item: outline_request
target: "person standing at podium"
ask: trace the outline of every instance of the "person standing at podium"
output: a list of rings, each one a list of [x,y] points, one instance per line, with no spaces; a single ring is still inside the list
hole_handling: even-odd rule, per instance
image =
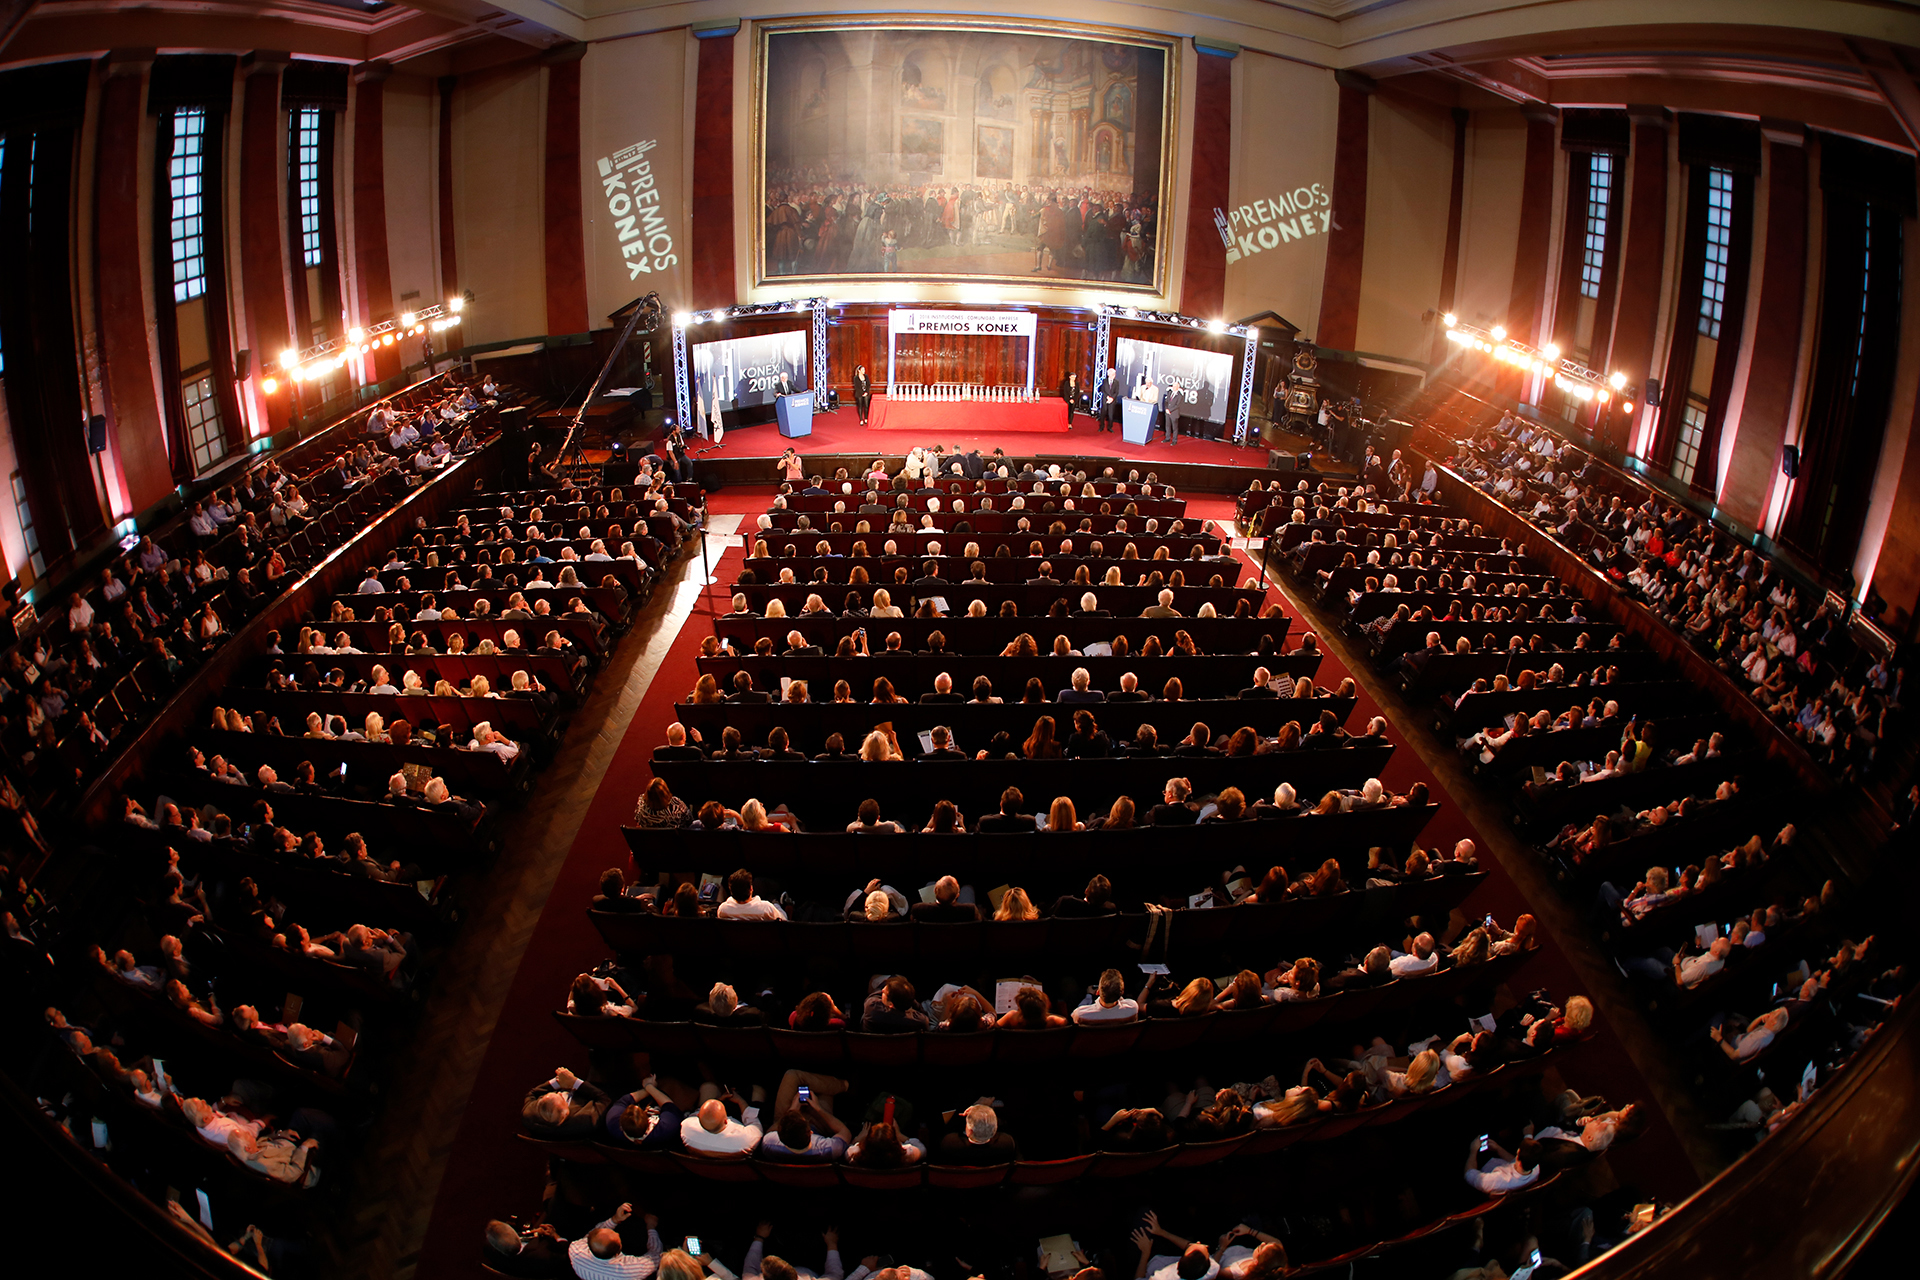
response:
[[[864,365],[857,366],[853,379],[852,393],[858,417],[858,425],[866,428],[869,420],[872,396],[871,382]]]
[[[1159,388],[1143,373],[1134,389],[1132,398],[1153,408],[1158,408],[1160,397]],[[1166,443],[1172,445],[1175,441],[1171,417],[1166,419]],[[1149,436],[1152,429],[1152,414],[1149,414]]]
[[[1080,398],[1080,389],[1078,385],[1076,372],[1068,372],[1061,380],[1058,389],[1058,394],[1065,403],[1068,429],[1072,430],[1074,409]]]

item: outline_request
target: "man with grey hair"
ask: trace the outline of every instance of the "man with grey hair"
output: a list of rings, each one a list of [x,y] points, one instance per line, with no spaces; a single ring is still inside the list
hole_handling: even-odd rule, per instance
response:
[[[1082,704],[1105,703],[1106,695],[1103,691],[1090,689],[1091,677],[1089,670],[1084,667],[1076,667],[1070,675],[1070,689],[1062,690],[1056,695],[1056,701],[1063,704]]]
[[[603,1090],[563,1067],[557,1069],[553,1077],[530,1090],[523,1103],[522,1124],[531,1136],[547,1139],[589,1139],[598,1130],[611,1099]]]
[[[1173,607],[1175,596],[1172,588],[1163,588],[1159,591],[1156,603],[1147,607],[1140,616],[1144,618],[1172,618],[1184,616]]]
[[[485,1227],[486,1264],[489,1268],[523,1280],[559,1280],[572,1274],[568,1262],[568,1244],[551,1224],[544,1223],[531,1227],[523,1234],[504,1221],[492,1220]]]
[[[1110,611],[1101,609],[1095,593],[1090,591],[1083,594],[1080,600],[1078,609],[1073,612],[1075,616],[1111,617]],[[1072,554],[1069,549],[1062,554]]]
[[[1018,1156],[1016,1144],[1010,1136],[1000,1132],[998,1117],[989,1098],[983,1097],[955,1118],[948,1131],[940,1140],[936,1164],[978,1166],[1013,1162]]]

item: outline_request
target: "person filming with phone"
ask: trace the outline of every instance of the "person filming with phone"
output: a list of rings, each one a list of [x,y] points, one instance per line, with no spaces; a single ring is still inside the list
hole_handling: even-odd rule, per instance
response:
[[[1470,1141],[1463,1174],[1469,1185],[1488,1195],[1503,1195],[1531,1184],[1539,1178],[1541,1150],[1538,1140],[1528,1138],[1521,1142],[1517,1153],[1509,1153],[1483,1134]]]

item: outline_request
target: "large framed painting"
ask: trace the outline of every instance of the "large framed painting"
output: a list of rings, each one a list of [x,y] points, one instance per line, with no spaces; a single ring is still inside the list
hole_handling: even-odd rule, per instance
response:
[[[996,21],[921,20],[904,17],[771,22],[758,27],[755,112],[756,284],[851,280],[997,281],[1165,293],[1165,214],[1169,201],[1179,58],[1171,38],[1108,29]]]

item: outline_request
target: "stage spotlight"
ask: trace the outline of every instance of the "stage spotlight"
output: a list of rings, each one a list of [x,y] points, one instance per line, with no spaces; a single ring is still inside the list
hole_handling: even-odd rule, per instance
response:
[[[689,312],[676,312],[673,317],[673,323],[676,328],[684,328],[690,326],[693,322],[693,316]]]
[[[279,361],[282,368],[290,370],[295,368],[298,364],[298,353],[292,349],[287,349],[281,353]]]
[[[1630,402],[1623,402],[1622,409],[1626,412],[1631,413],[1635,406]]]
[[[1543,352],[1546,359],[1551,362],[1558,362],[1561,352],[1556,344],[1550,343],[1544,347]]]
[[[402,314],[400,321],[400,327],[403,329],[409,329],[414,325],[416,317],[414,312],[409,311]]]
[[[456,296],[449,300],[448,305],[449,310],[456,314],[460,313],[463,309],[464,305],[464,297]]]
[[[1503,326],[1495,325],[1491,331],[1492,335],[1496,341],[1504,342],[1507,336],[1507,332]]]
[[[1617,371],[1611,374],[1608,381],[1612,388],[1617,391],[1624,390],[1627,382],[1626,375]]]
[[[1208,327],[1213,332],[1217,334],[1225,333],[1227,330],[1227,326],[1224,320],[1216,319],[1209,323]]]
[[[357,346],[363,340],[365,333],[363,328],[356,326],[350,328],[347,335],[350,344]]]
[[[1597,399],[1604,404],[1610,399],[1610,392],[1602,388],[1597,394]]]
[[[1443,321],[1446,327],[1450,329],[1454,328],[1457,323],[1457,316],[1453,313],[1446,313],[1443,317]]]
[[[264,394],[271,395],[277,392],[279,385],[277,379],[270,376],[263,378],[261,384],[261,389]]]

